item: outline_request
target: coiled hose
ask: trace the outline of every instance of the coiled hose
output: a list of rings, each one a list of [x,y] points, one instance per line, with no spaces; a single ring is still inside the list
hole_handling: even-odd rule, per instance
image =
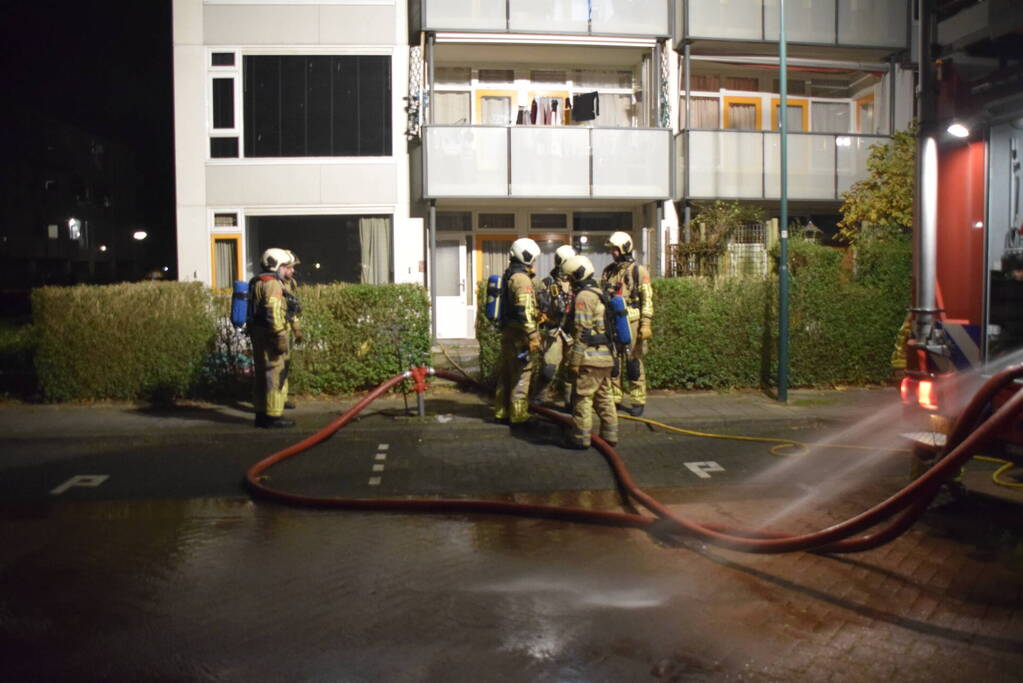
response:
[[[246,472],[245,483],[254,496],[294,505],[323,508],[394,511],[461,512],[510,514],[643,529],[663,535],[692,537],[705,543],[751,553],[773,554],[801,551],[824,553],[845,553],[866,551],[888,542],[905,532],[923,513],[943,482],[952,477],[973,453],[1014,418],[1023,407],[1023,391],[1019,391],[988,417],[982,418],[994,395],[1023,373],[1023,363],[1003,369],[984,384],[961,415],[941,457],[925,474],[877,505],[845,521],[812,533],[797,535],[767,530],[737,529],[714,524],[697,523],[679,516],[637,487],[617,451],[599,436],[592,436],[592,444],[605,457],[623,491],[632,500],[653,513],[653,517],[635,513],[475,499],[431,498],[359,498],[315,497],[274,489],[263,483],[261,475],[273,465],[314,447],[344,427],[370,404],[401,381],[430,374],[459,383],[470,382],[480,390],[479,384],[446,370],[418,368],[390,378],[315,434],[256,463]],[[531,411],[568,428],[572,419],[546,408],[533,404]],[[866,536],[853,537],[887,521],[887,525]]]

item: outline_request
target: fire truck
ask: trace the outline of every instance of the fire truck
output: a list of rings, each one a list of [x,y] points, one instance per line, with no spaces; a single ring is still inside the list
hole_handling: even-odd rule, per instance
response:
[[[1005,380],[989,398],[988,413],[1021,388],[1023,372],[1003,371],[1023,362],[1023,90],[1023,2],[991,0],[973,3],[921,0],[916,45],[919,55],[917,112],[919,124],[914,236],[914,297],[908,341],[905,346],[906,372],[900,387],[908,413],[926,417],[916,442],[921,457],[943,445],[942,440],[984,382],[996,374]],[[1018,463],[1023,462],[1023,417],[1018,417],[986,441],[985,451]]]

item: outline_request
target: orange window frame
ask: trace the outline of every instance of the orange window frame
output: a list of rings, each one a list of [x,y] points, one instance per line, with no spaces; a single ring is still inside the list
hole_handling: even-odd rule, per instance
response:
[[[801,107],[802,129],[803,132],[809,132],[809,100],[798,98],[786,98],[786,105],[790,107]],[[772,98],[771,105],[771,131],[778,130],[779,124],[780,96],[777,98]]]
[[[216,262],[216,245],[218,241],[231,241],[235,243],[235,272],[240,277],[243,271],[241,267],[242,261],[241,238],[241,234],[215,234],[211,236],[210,248],[211,246],[211,288],[215,291],[221,292],[230,291],[230,288],[217,290],[216,285],[217,279]]]
[[[875,105],[875,98],[873,93],[872,93],[861,98],[855,99],[856,107],[856,131],[859,133],[863,133],[861,119],[861,115],[864,107],[868,105]],[[876,106],[875,108],[875,116],[876,114]]]
[[[506,97],[510,99],[510,109],[509,107],[510,118],[509,125],[514,123],[514,116],[517,111],[518,90],[476,90],[474,94],[474,108],[475,118],[474,125],[482,125],[482,102],[484,97]]]
[[[756,121],[757,127],[753,130],[762,130],[762,108],[763,100],[759,97],[723,96],[723,106],[722,119],[723,129],[730,129],[730,105],[735,104],[754,105]]]

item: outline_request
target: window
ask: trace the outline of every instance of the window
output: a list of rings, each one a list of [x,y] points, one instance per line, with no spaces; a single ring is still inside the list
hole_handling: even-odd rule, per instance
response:
[[[563,213],[535,213],[530,215],[530,229],[544,229],[563,230],[567,228],[567,215]]]
[[[365,156],[389,156],[391,152],[391,106],[390,57],[369,55],[347,56],[248,56],[244,56],[244,152],[246,157]]]
[[[786,98],[787,117],[786,122],[788,131],[794,131],[798,132],[807,131],[809,123],[808,116],[808,102],[804,99],[800,99]],[[780,130],[780,125],[779,111],[780,107],[780,98],[772,98],[772,130]]]
[[[480,213],[478,217],[478,229],[515,229],[515,214],[511,213]]]
[[[237,158],[239,154],[239,124],[237,113],[238,90],[240,77],[234,52],[214,52],[210,54],[207,83],[208,105],[207,123],[210,139],[210,158]]]
[[[214,235],[212,239],[212,282],[214,291],[224,292],[232,290],[234,281],[241,279],[241,262],[240,235]]]
[[[724,128],[739,130],[761,130],[761,110],[762,102],[760,98],[754,97],[724,97]]]
[[[516,91],[488,90],[476,90],[476,122],[480,125],[509,125],[513,122],[512,117],[513,106],[515,106],[517,95]]]
[[[875,99],[873,94],[871,94],[856,100],[856,114],[857,132],[864,133],[876,133],[875,126]]]
[[[715,97],[690,97],[690,127],[696,129],[718,129],[720,125],[720,99]]]
[[[271,246],[292,250],[300,259],[297,277],[301,282],[321,284],[335,282],[375,284],[393,282],[391,216],[331,215],[308,215],[304,216],[247,216],[249,253],[258,255]],[[254,272],[258,270],[258,264],[252,264]]]
[[[848,102],[820,102],[814,101],[811,106],[812,130],[816,132],[841,133],[850,133],[850,108]]]
[[[439,231],[472,231],[472,216],[471,212],[437,212],[436,217],[436,229]]]
[[[441,125],[468,125],[470,121],[470,92],[436,92],[433,99],[434,103],[434,123]]]

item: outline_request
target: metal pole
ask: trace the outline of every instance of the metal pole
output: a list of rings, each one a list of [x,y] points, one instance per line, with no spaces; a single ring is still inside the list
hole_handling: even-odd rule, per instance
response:
[[[935,136],[934,74],[932,69],[931,24],[932,3],[928,0],[920,0],[918,7],[918,47],[919,53],[917,103],[918,129],[914,237],[914,254],[916,279],[914,297],[914,338],[923,346],[931,341],[937,309],[936,289],[937,173],[938,152]]]
[[[437,306],[436,277],[436,200],[431,200],[429,206],[429,271],[428,275],[431,305],[431,345],[437,344]]]
[[[788,235],[787,128],[787,53],[785,7],[785,0],[779,0],[779,25],[780,29],[779,46],[780,97],[779,106],[780,138],[780,184],[781,188],[780,207],[779,307],[779,337],[778,400],[783,403],[787,402],[789,350],[789,320],[788,309],[789,287],[788,256]]]
[[[691,240],[691,213],[688,200],[690,189],[690,170],[691,166],[690,151],[691,104],[691,48],[690,41],[686,38],[683,53],[684,82],[685,94],[685,108],[683,138],[683,163],[681,171],[684,175],[683,182],[683,198],[686,204],[684,219],[684,241],[688,244]]]

